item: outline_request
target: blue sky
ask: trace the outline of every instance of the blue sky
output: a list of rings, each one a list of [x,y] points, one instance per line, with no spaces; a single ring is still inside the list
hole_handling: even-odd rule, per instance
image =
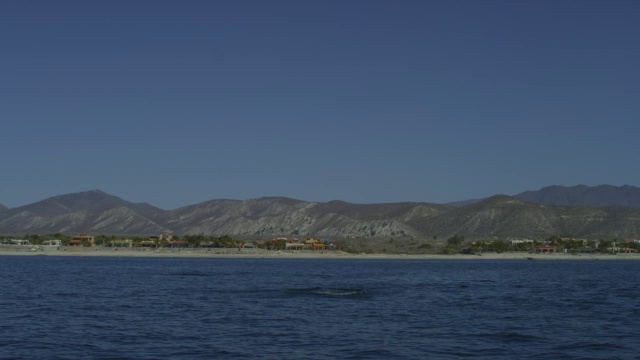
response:
[[[311,201],[343,200],[358,203],[409,201],[446,202],[536,189],[549,185],[640,185],[639,147],[640,119],[640,3],[636,1],[148,1],[9,1],[3,1],[0,16],[0,165],[0,203],[13,208],[56,195],[98,189],[133,202],[146,202],[168,209],[217,198],[245,199],[266,196],[284,196]]]

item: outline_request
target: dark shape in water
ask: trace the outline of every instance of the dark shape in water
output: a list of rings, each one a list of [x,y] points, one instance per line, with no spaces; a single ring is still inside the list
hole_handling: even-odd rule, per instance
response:
[[[366,290],[358,288],[335,288],[313,287],[314,288],[287,289],[288,293],[296,295],[321,296],[326,297],[340,297],[345,298],[362,297],[370,295]]]

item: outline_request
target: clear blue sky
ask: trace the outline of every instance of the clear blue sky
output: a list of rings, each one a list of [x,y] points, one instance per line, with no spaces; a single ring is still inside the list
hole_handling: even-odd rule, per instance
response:
[[[4,1],[0,13],[0,203],[13,208],[56,195],[98,189],[134,202],[146,202],[168,209],[217,198],[245,199],[266,196],[283,196],[312,201],[343,200],[358,203],[409,201],[448,202],[502,193],[513,194],[550,185],[640,185],[640,2],[634,1],[47,1]]]

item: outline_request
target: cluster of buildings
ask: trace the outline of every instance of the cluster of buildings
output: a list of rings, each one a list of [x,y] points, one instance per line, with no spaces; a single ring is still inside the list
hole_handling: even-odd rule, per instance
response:
[[[93,247],[96,245],[94,236],[84,233],[80,233],[82,234],[73,235],[71,239],[68,243],[67,245],[70,246],[89,246]]]
[[[600,240],[577,239],[569,237],[557,236],[548,239],[544,241],[536,241],[529,239],[512,239],[505,241],[498,241],[470,242],[467,249],[464,249],[467,253],[477,251],[512,251],[516,249],[520,251],[528,251],[532,253],[555,253],[559,251],[567,253],[637,253],[640,247],[640,239],[630,238],[625,238],[621,240],[604,241]]]
[[[277,249],[292,250],[334,250],[338,248],[336,244],[331,243],[329,239],[325,239],[312,237],[308,237],[304,242],[296,238],[274,238],[267,240],[259,240],[255,241],[257,246],[273,250]]]

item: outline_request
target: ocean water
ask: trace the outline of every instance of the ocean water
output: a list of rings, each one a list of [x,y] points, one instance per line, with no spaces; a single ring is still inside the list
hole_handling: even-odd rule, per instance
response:
[[[133,258],[0,256],[0,359],[442,359],[639,359],[640,355],[640,262],[630,261],[424,260],[347,260]]]

